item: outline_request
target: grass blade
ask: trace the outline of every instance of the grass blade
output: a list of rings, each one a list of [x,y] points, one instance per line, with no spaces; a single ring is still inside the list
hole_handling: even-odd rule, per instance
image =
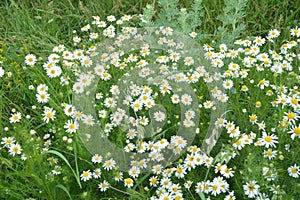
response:
[[[47,153],[56,155],[62,159],[69,167],[74,175],[75,178],[80,188],[82,188],[80,180],[79,173],[76,173],[68,161],[64,155],[59,152],[55,150],[50,150],[45,153]]]
[[[72,198],[69,192],[66,187],[60,184],[59,184],[54,187],[57,188],[58,188],[62,190],[68,195],[69,199],[73,200],[72,199]]]

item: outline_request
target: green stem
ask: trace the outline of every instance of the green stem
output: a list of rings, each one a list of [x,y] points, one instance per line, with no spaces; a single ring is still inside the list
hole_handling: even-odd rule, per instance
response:
[[[73,143],[74,152],[75,160],[75,167],[77,176],[76,179],[78,179],[78,182],[81,189],[82,187],[80,183],[80,177],[79,173],[78,164],[77,159],[78,161],[77,156],[77,146],[76,145],[77,141],[77,137],[75,137],[76,142]]]
[[[109,188],[110,188],[114,190],[122,193],[130,196],[131,194],[124,191],[118,189],[110,185]]]

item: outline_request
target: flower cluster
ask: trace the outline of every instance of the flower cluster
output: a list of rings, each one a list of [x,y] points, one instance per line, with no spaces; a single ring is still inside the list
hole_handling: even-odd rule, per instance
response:
[[[21,145],[17,143],[13,137],[3,137],[1,143],[3,146],[3,147],[8,149],[9,155],[10,153],[13,157],[14,156],[18,154],[21,154],[22,150],[21,146],[19,146]],[[26,157],[23,153],[22,158],[24,160],[26,160]]]
[[[285,193],[287,181],[298,181],[300,174],[300,161],[296,154],[300,138],[300,119],[299,58],[296,51],[299,47],[300,27],[291,28],[289,40],[280,41],[281,31],[274,29],[264,36],[258,36],[253,39],[239,39],[231,46],[224,44],[205,44],[201,47],[194,48],[198,34],[193,32],[186,36],[177,33],[170,27],[159,27],[141,30],[133,25],[136,23],[129,14],[118,19],[114,16],[109,16],[104,19],[94,15],[92,22],[73,32],[73,47],[68,48],[62,44],[54,47],[46,59],[40,59],[30,52],[25,58],[25,65],[43,74],[41,79],[30,84],[28,88],[30,94],[34,91],[33,96],[37,105],[32,105],[32,118],[26,114],[26,121],[21,118],[25,115],[22,109],[12,109],[5,120],[15,131],[24,123],[36,126],[29,133],[37,144],[33,149],[43,155],[51,169],[46,176],[48,181],[52,181],[62,176],[64,181],[68,181],[65,175],[69,169],[58,162],[51,148],[70,154],[74,151],[77,168],[77,146],[83,143],[90,150],[94,150],[91,160],[86,160],[86,153],[81,155],[80,175],[71,170],[79,182],[90,184],[97,183],[99,194],[111,190],[127,192],[138,188],[149,199],[195,199],[199,196],[215,199],[265,199],[278,198]],[[7,131],[1,138],[1,150],[5,149],[14,158],[21,154],[21,160],[26,160],[30,152],[23,153],[30,145],[19,138],[8,135],[13,131]],[[115,151],[125,153],[117,156],[112,152],[99,152],[99,142],[106,139],[116,144]],[[0,66],[0,78],[8,76],[7,69]],[[119,158],[127,154],[126,171]],[[71,167],[66,158],[60,153],[54,153],[61,158]],[[226,111],[217,112],[226,105]]]

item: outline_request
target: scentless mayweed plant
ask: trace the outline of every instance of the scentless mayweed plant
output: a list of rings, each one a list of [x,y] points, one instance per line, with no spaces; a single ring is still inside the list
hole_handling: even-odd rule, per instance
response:
[[[299,59],[300,27],[290,28],[288,38],[283,38],[277,29],[270,30],[266,35],[237,38],[220,36],[225,42],[203,41],[203,35],[190,25],[182,31],[174,24],[163,24],[163,14],[156,22],[151,20],[155,10],[148,5],[143,15],[124,15],[120,18],[112,15],[105,17],[93,16],[87,24],[72,33],[72,44],[55,45],[48,56],[38,56],[28,50],[20,63],[7,61],[7,46],[1,42],[0,61],[1,88],[6,89],[0,101],[9,103],[2,110],[0,159],[1,163],[0,182],[0,197],[6,199],[160,199],[164,200],[173,199],[296,199],[300,197],[299,183],[300,169],[299,145],[300,141],[300,74]],[[188,21],[187,10],[182,9],[178,22]],[[234,29],[234,37],[244,28],[240,25],[238,30]],[[28,107],[13,99],[21,99]],[[201,11],[194,7],[194,14]]]

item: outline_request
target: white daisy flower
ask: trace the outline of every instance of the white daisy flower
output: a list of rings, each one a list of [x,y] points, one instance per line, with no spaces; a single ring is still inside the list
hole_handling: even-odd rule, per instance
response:
[[[112,159],[108,159],[110,160],[105,161],[103,165],[103,168],[108,171],[113,169],[116,165],[116,162]]]
[[[243,186],[244,191],[246,195],[250,198],[254,198],[259,194],[259,190],[260,186],[258,185],[256,181],[251,181],[249,182],[248,182],[244,185]]]
[[[105,180],[103,182],[98,184],[98,188],[99,188],[101,192],[105,192],[109,187],[109,183]]]
[[[80,174],[81,180],[86,181],[92,178],[92,174],[93,176],[92,172],[89,171],[91,170],[86,170],[88,171],[83,171],[81,175]]]
[[[183,94],[181,97],[181,103],[186,106],[188,105],[192,105],[191,104],[193,100],[192,97],[188,94]]]
[[[101,169],[100,168],[96,168],[93,173],[93,177],[96,179],[100,178],[101,176]]]
[[[31,54],[28,54],[25,58],[25,63],[30,66],[32,66],[36,63],[37,59],[35,55]]]
[[[194,64],[194,59],[191,57],[185,57],[184,62],[185,65],[189,66]]]
[[[50,54],[48,57],[48,61],[51,63],[58,63],[60,58],[60,56],[56,54]]]
[[[64,128],[68,130],[65,131],[68,133],[75,133],[78,128],[79,125],[78,124],[75,120],[73,123],[73,120],[69,120],[65,123]]]
[[[108,16],[107,17],[107,21],[112,22],[116,20],[116,17],[112,15]]]
[[[298,27],[294,27],[296,28],[292,28],[290,31],[292,37],[293,36],[300,37],[300,28]]]
[[[82,30],[84,32],[89,30],[90,29],[90,25],[88,24],[84,26],[81,28],[81,32]]]
[[[133,186],[134,181],[130,178],[126,178],[125,180],[124,178],[124,186],[128,188],[134,187]]]
[[[46,71],[48,76],[51,78],[54,78],[60,76],[62,72],[62,69],[60,67],[56,66],[55,66],[51,68]]]
[[[0,79],[4,74],[5,72],[3,68],[1,66],[0,68]]]
[[[222,85],[224,88],[225,89],[231,89],[233,86],[233,81],[229,79],[225,80],[224,80]]]
[[[11,144],[9,147],[9,153],[13,156],[15,156],[17,154],[21,154],[22,150],[21,146],[17,143],[15,144]]]
[[[80,94],[84,92],[84,88],[82,84],[78,82],[76,82],[76,84],[75,82],[72,88],[72,89],[76,94]]]
[[[90,67],[93,63],[91,59],[87,56],[83,56],[83,58],[82,56],[80,61],[82,66],[86,67]]]
[[[165,113],[161,111],[158,111],[153,114],[154,115],[154,119],[158,122],[161,122],[165,120],[166,118],[166,114]]]
[[[296,126],[292,126],[290,130],[290,131],[287,132],[291,134],[291,137],[294,141],[295,137],[300,138],[300,125]]]
[[[3,137],[1,143],[3,145],[5,146],[3,147],[8,147],[15,142],[14,138],[12,137]]]
[[[268,148],[271,147],[276,147],[276,143],[278,143],[278,137],[276,135],[272,134],[270,135],[265,132],[263,132],[263,134],[261,138],[260,137],[258,141],[262,147],[263,146],[264,146]]]
[[[101,163],[102,161],[102,156],[101,156],[97,154],[95,154],[94,156],[93,154],[92,161],[94,163]]]
[[[289,167],[288,170],[289,176],[290,176],[294,178],[299,178],[300,174],[300,167],[295,164],[294,165]]]
[[[53,108],[45,107],[44,112],[42,115],[44,117],[43,120],[47,123],[49,123],[50,118],[52,120],[56,119],[55,118],[55,114],[56,112],[57,111],[53,110]]]
[[[11,115],[10,119],[9,117],[10,123],[15,123],[20,121],[22,117],[21,118],[21,114],[22,113],[19,112],[11,114]]]

